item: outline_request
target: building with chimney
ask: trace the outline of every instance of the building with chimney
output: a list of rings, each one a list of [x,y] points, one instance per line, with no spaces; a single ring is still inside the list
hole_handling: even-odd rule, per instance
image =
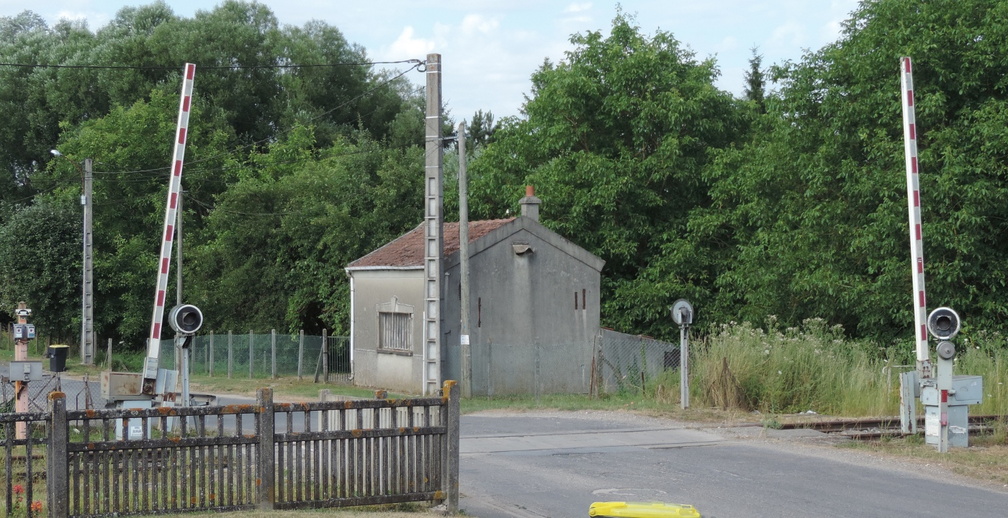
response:
[[[445,222],[443,236],[444,279],[442,283],[440,379],[463,380],[463,352],[470,351],[471,375],[468,380],[472,395],[538,394],[543,393],[587,393],[590,388],[594,353],[599,332],[601,273],[604,261],[542,225],[539,220],[539,201],[530,186],[521,200],[520,217],[469,222],[470,319],[469,348],[462,348],[459,223]],[[351,343],[354,384],[414,394],[423,392],[423,290],[424,230],[422,225],[346,266],[351,288]]]

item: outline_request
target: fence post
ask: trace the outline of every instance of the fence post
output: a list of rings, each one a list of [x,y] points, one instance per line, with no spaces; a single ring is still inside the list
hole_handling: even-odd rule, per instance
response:
[[[443,399],[446,403],[447,409],[447,433],[446,438],[447,446],[443,451],[447,452],[443,463],[445,476],[443,484],[446,495],[447,512],[454,515],[459,509],[459,461],[460,427],[460,388],[455,380],[446,380],[443,386]]]
[[[210,377],[213,377],[214,367],[214,353],[215,341],[214,339],[215,335],[213,331],[210,331],[209,343],[208,362],[208,373]]]
[[[299,334],[298,362],[298,368],[297,372],[298,380],[302,380],[303,357],[304,347],[304,342],[305,334],[303,328]]]
[[[258,421],[257,428],[259,439],[259,445],[257,469],[258,499],[258,510],[273,510],[275,501],[275,454],[274,433],[275,429],[273,391],[268,388],[257,389],[257,403],[260,410],[257,416]]]
[[[251,329],[249,332],[249,378],[251,379],[253,378],[254,360],[254,353],[253,349],[254,337],[253,332]]]
[[[62,392],[52,392],[49,396],[51,413],[50,430],[47,458],[47,494],[49,505],[49,516],[62,517],[69,515],[68,452],[68,426],[66,404],[66,395]]]
[[[233,369],[233,333],[229,329],[228,334],[228,358],[227,375],[228,379],[232,379]]]
[[[323,329],[322,334],[322,352],[323,356],[322,360],[323,372],[323,383],[329,383],[329,374],[330,370],[329,365],[329,353],[328,338],[327,329]]]
[[[277,377],[277,359],[276,361],[277,351],[276,330],[272,328],[271,333],[271,377],[275,380]]]

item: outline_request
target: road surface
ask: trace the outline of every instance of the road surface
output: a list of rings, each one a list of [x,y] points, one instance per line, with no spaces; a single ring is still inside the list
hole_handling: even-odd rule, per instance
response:
[[[706,429],[693,425],[610,412],[488,413],[462,416],[461,464],[461,507],[467,515],[483,518],[512,517],[586,517],[589,505],[596,501],[657,501],[692,504],[706,517],[793,517],[832,516],[841,517],[945,516],[1008,517],[1008,490],[985,488],[931,466],[924,467],[837,446],[835,440],[813,431],[768,431],[758,427]]]

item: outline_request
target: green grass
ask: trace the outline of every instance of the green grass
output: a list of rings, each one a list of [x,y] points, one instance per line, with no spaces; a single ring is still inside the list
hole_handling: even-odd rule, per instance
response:
[[[870,345],[843,339],[842,329],[827,326],[822,320],[809,320],[800,328],[765,331],[747,324],[723,326],[695,346],[691,380],[691,402],[717,407],[759,411],[763,413],[796,413],[810,410],[822,414],[851,415],[872,415],[895,414],[898,409],[898,387],[887,386],[885,363],[869,357]]]

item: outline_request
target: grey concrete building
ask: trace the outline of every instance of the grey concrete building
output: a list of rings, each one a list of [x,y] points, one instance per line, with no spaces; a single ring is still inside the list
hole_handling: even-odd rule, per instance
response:
[[[542,225],[538,219],[540,200],[530,191],[522,201],[521,217],[469,222],[471,387],[473,396],[527,393],[579,393],[588,391],[595,343],[599,328],[601,271],[604,261]],[[345,267],[351,283],[351,341],[354,383],[358,385],[412,393],[423,392],[423,229],[422,225]],[[444,223],[444,273],[442,300],[441,379],[462,379],[460,255],[458,223]]]

